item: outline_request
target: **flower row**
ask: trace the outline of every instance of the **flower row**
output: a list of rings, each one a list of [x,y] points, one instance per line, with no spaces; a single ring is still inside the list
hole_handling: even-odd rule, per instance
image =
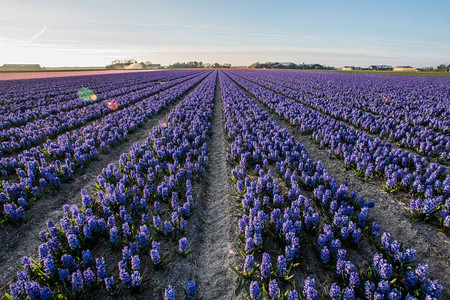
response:
[[[45,193],[58,190],[62,182],[69,180],[73,177],[76,169],[83,170],[88,162],[98,157],[99,151],[109,151],[110,147],[128,138],[128,133],[133,132],[149,118],[180,97],[205,78],[207,74],[203,74],[164,90],[157,94],[136,102],[121,110],[113,112],[83,128],[59,136],[57,140],[49,141],[42,147],[38,147],[26,150],[16,159],[3,159],[3,167],[16,172],[18,178],[12,178],[2,181],[0,192],[0,200],[3,205],[3,210],[0,218],[15,221],[21,221],[25,216],[25,209],[29,207],[31,203]]]
[[[300,90],[290,88],[283,86],[285,80],[281,79],[274,81],[267,81],[263,73],[256,74],[252,73],[251,81],[267,87],[312,108],[351,125],[362,130],[396,142],[401,146],[415,151],[420,154],[429,158],[434,157],[441,161],[450,161],[450,136],[441,132],[436,132],[421,125],[413,125],[396,117],[388,117],[370,112],[354,107],[360,100],[355,96],[350,96],[343,98],[338,97],[338,92],[328,86],[318,91],[316,86],[306,86],[302,85]],[[450,120],[449,124],[445,127],[446,133],[449,133],[450,127]]]
[[[304,147],[294,142],[292,137],[244,94],[232,81],[221,74],[222,94],[226,133],[233,140],[229,161],[236,165],[231,175],[241,195],[244,214],[239,221],[242,252],[245,257],[243,271],[235,270],[247,281],[251,299],[260,299],[261,293],[273,299],[297,299],[298,291],[289,289],[281,293],[281,286],[289,283],[294,276],[291,272],[305,258],[302,249],[307,244],[299,242],[307,238],[317,247],[317,254],[325,265],[334,270],[337,282],[332,284],[329,294],[332,299],[346,299],[380,297],[388,297],[394,299],[421,297],[428,295],[439,296],[442,288],[436,282],[426,279],[426,274],[405,289],[404,284],[404,277],[409,270],[406,266],[414,257],[415,253],[412,249],[403,250],[397,241],[391,241],[389,234],[385,233],[380,237],[378,225],[366,226],[369,210],[374,204],[360,199],[344,185],[337,187],[334,179],[329,176],[321,163],[313,162],[306,154]],[[373,233],[366,234],[379,249],[382,254],[376,254],[373,258],[383,259],[383,268],[392,268],[388,278],[378,275],[378,263],[367,273],[356,267],[346,256],[346,248],[359,246],[364,231],[368,231],[370,226]],[[318,294],[314,279],[306,278],[302,294],[307,299],[318,299]],[[311,200],[303,196],[300,188],[307,190],[314,190],[314,197],[317,207],[322,207],[320,222],[324,225],[319,227],[319,215],[314,208]],[[271,165],[275,165],[279,175],[284,179],[285,187],[272,174]],[[276,259],[271,257],[268,247],[281,254]],[[427,267],[418,266],[418,272]]]
[[[24,270],[17,273],[18,280],[10,285],[10,295],[15,299],[29,298],[36,299],[54,296],[79,297],[93,297],[102,290],[111,295],[119,295],[143,292],[145,284],[152,279],[152,273],[165,267],[176,254],[189,255],[190,247],[186,237],[187,221],[195,209],[192,182],[201,179],[208,164],[206,137],[210,131],[216,74],[212,73],[191,93],[170,112],[166,121],[155,127],[144,145],[134,144],[130,151],[121,155],[118,166],[110,165],[97,177],[97,193],[93,197],[85,190],[81,191],[82,207],[64,205],[64,215],[58,223],[51,221],[47,221],[47,230],[42,231],[40,235],[43,242],[39,247],[39,259],[34,261],[27,257],[22,258]],[[195,299],[195,284],[191,281],[188,285],[187,293]],[[103,241],[113,254],[105,257],[101,245]],[[169,288],[166,292],[166,298],[173,293]],[[113,265],[119,267],[115,271]]]
[[[376,176],[381,176],[384,180],[383,186],[386,191],[404,190],[417,199],[411,201],[411,212],[416,216],[438,223],[445,228],[450,228],[450,175],[446,175],[446,168],[440,164],[427,162],[425,158],[394,147],[390,144],[373,137],[342,122],[292,100],[264,87],[230,73],[232,78],[257,98],[282,117],[298,128],[302,134],[311,134],[313,140],[319,144],[321,148],[329,148],[329,157],[343,159],[345,167],[354,169],[357,174],[366,179],[370,179]]]
[[[427,127],[436,132],[442,132],[447,135],[450,131],[450,116],[447,108],[449,89],[447,78],[392,76],[365,76],[331,73],[309,73],[299,72],[291,73],[275,71],[269,74],[258,72],[244,72],[246,77],[253,78],[280,84],[285,87],[285,92],[292,93],[291,89],[299,92],[298,96],[306,94],[312,95],[318,98],[324,98],[354,107],[366,112],[398,120],[402,120],[413,126],[419,125]]]
[[[19,150],[27,149],[38,144],[48,138],[57,136],[57,135],[69,130],[80,127],[93,120],[98,119],[108,114],[119,107],[123,108],[157,93],[167,88],[174,86],[200,74],[196,73],[193,75],[173,80],[163,84],[156,84],[152,82],[148,82],[136,86],[131,89],[127,88],[114,91],[109,91],[99,95],[98,101],[92,101],[87,105],[82,99],[74,100],[75,105],[73,109],[60,111],[55,114],[49,114],[43,119],[38,119],[27,123],[19,127],[12,127],[7,129],[3,129],[0,133],[0,142],[1,142],[0,155],[4,152],[3,156]],[[112,108],[108,104],[112,101],[118,103],[117,107]],[[19,114],[24,115],[20,111]]]
[[[160,83],[169,81],[194,74],[192,71],[182,71],[178,72],[159,72],[131,73],[123,74],[120,77],[113,74],[96,76],[83,76],[64,78],[63,77],[57,78],[15,81],[4,82],[0,88],[2,92],[0,98],[0,112],[3,117],[0,123],[0,129],[5,129],[21,125],[25,125],[31,121],[44,118],[63,111],[67,111],[92,104],[96,100],[115,97],[133,90],[141,89],[151,84],[156,85]],[[83,91],[88,91],[87,97],[83,97]],[[95,95],[94,100],[88,96]]]

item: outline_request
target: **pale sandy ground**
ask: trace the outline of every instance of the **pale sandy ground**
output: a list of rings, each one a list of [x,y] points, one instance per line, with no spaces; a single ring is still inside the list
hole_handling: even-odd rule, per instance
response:
[[[0,73],[0,81],[7,80],[33,79],[44,78],[67,77],[75,76],[94,75],[114,74],[119,73],[142,72],[155,71],[159,70],[99,70],[97,71],[75,71],[53,72],[24,72],[4,73]]]

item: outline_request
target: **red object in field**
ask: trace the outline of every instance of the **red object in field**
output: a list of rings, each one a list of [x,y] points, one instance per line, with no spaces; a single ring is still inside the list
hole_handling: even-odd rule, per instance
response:
[[[119,106],[117,102],[114,100],[112,100],[108,102],[108,108],[113,109],[111,110],[116,110]]]

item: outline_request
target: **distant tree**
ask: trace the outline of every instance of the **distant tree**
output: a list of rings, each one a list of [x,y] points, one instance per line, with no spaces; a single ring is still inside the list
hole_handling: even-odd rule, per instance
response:
[[[270,66],[272,69],[283,69],[287,68],[283,65],[279,63],[276,63]]]
[[[450,63],[448,66],[447,64],[446,71],[447,72],[449,72],[450,70]]]
[[[431,66],[427,67],[425,67],[421,69],[423,71],[430,72],[434,70],[435,69]]]
[[[152,62],[148,61],[147,62],[146,60],[145,65],[150,66],[148,65],[152,65]]]
[[[196,61],[191,61],[187,63],[188,67],[191,68],[197,68],[199,67],[199,63]]]
[[[256,62],[252,64],[251,63],[250,68],[258,68],[259,62]]]
[[[437,69],[435,70],[440,71],[445,71],[446,69],[446,65],[445,64],[441,64],[435,68]]]

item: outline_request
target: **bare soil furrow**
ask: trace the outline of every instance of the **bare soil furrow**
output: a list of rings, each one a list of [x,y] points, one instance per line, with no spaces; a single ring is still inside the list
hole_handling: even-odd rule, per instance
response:
[[[204,299],[235,299],[234,292],[238,278],[229,266],[230,263],[235,265],[240,258],[238,249],[235,245],[237,233],[236,219],[232,217],[236,212],[234,200],[232,196],[232,187],[229,178],[230,168],[226,160],[226,150],[228,145],[223,130],[223,116],[219,81],[217,79],[215,94],[215,100],[212,124],[212,134],[208,142],[209,156],[209,165],[200,195],[199,204],[199,214],[196,229],[201,232],[195,245],[195,249],[193,253],[193,259],[197,264],[197,269],[195,273],[195,279]]]

